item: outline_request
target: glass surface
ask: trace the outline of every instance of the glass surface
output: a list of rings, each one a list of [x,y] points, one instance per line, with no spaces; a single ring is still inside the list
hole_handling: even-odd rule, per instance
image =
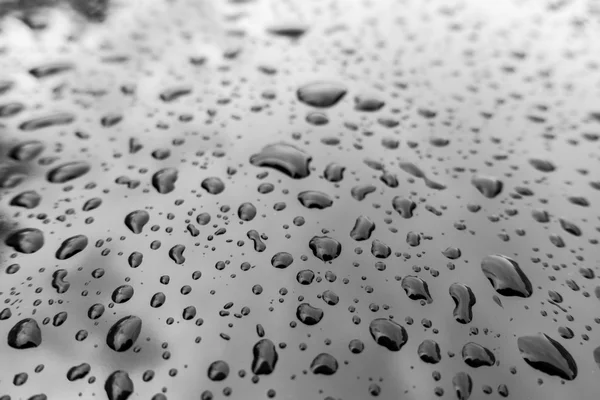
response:
[[[595,1],[557,0],[364,0],[118,0],[24,1],[0,1],[0,399],[328,399],[542,399],[596,399],[600,359],[598,257],[600,178],[597,172],[600,155],[599,63],[600,6]]]

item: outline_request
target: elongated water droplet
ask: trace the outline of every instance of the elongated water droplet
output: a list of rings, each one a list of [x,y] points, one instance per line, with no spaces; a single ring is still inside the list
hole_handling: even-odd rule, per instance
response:
[[[83,235],[78,235],[65,239],[55,254],[56,258],[60,260],[65,260],[70,258],[74,256],[82,251],[86,248],[88,244],[88,240],[87,236]]]
[[[576,363],[572,356],[562,345],[545,334],[541,333],[534,336],[523,336],[518,338],[517,344],[522,357],[530,366],[546,374],[558,376],[566,380],[572,380],[576,378],[578,371]]]
[[[508,257],[501,255],[491,255],[485,257],[480,264],[483,272],[497,292],[502,295],[507,296],[530,297],[532,293],[532,284],[516,262]]]

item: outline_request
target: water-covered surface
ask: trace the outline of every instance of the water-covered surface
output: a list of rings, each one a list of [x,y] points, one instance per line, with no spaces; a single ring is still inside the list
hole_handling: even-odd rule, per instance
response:
[[[599,335],[598,233],[600,108],[598,101],[600,9],[594,1],[257,0],[19,1],[0,2],[0,301],[0,399],[152,399],[218,398],[405,399],[442,398],[589,399],[596,397],[600,355]]]

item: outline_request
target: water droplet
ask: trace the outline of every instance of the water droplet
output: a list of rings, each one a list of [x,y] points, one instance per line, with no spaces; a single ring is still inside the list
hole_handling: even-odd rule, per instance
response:
[[[384,318],[379,318],[372,321],[369,326],[369,331],[375,342],[391,351],[399,351],[408,340],[406,329],[394,321]]]
[[[416,204],[411,200],[407,198],[399,196],[395,196],[392,201],[392,205],[395,211],[399,213],[402,217],[407,219],[413,217],[413,212],[416,208]]]
[[[65,260],[70,258],[74,256],[82,251],[86,248],[88,244],[88,240],[87,236],[83,235],[78,235],[65,239],[55,254],[56,258],[60,260]]]
[[[215,195],[217,195],[221,193],[225,190],[225,185],[221,179],[217,177],[211,177],[204,179],[201,183],[201,187],[209,193]]]
[[[63,164],[56,167],[49,171],[47,175],[47,180],[51,183],[65,183],[74,179],[76,179],[86,174],[91,168],[90,164],[86,162],[82,161],[76,161]]]
[[[440,348],[437,342],[427,339],[426,338],[419,346],[417,351],[418,355],[422,361],[432,364],[436,364],[440,362],[441,358]]]
[[[528,364],[534,368],[547,374],[558,376],[566,380],[573,380],[577,376],[578,370],[575,361],[569,352],[559,343],[551,338],[547,335],[541,333],[534,336],[523,336],[518,338],[518,347],[521,355]]]
[[[245,202],[240,205],[238,209],[238,217],[243,221],[252,221],[255,217],[257,213],[256,207],[251,203],[249,202]]]
[[[337,258],[341,253],[342,248],[340,243],[336,240],[332,238],[325,236],[314,236],[309,243],[309,247],[312,251],[314,256],[325,262],[331,261]]]
[[[174,168],[165,168],[156,172],[152,177],[152,185],[158,192],[162,194],[166,194],[172,192],[175,188],[175,183],[178,178],[178,170]]]
[[[321,353],[314,358],[310,366],[310,370],[315,374],[328,375],[333,375],[337,371],[338,367],[338,363],[336,359],[331,355],[327,353]]]
[[[402,287],[409,298],[413,300],[424,300],[428,303],[432,303],[432,299],[429,291],[427,283],[422,279],[418,277],[414,276],[406,276],[402,281]]]
[[[293,259],[292,255],[286,252],[279,252],[272,257],[271,262],[272,266],[279,269],[283,269],[286,268],[293,263]]]
[[[15,349],[25,349],[38,347],[42,341],[42,337],[40,327],[34,319],[30,318],[25,318],[14,325],[10,330],[7,337],[7,342],[9,346]]]
[[[302,85],[297,91],[297,96],[298,100],[305,104],[313,107],[324,108],[332,107],[340,101],[344,97],[347,92],[346,86],[335,82],[317,81]]]
[[[33,131],[50,127],[68,125],[75,121],[75,116],[70,113],[56,113],[52,114],[30,119],[24,122],[19,125],[19,129],[23,131]]]
[[[117,352],[124,352],[131,348],[134,345],[140,334],[142,326],[142,321],[139,317],[130,315],[120,319],[109,329],[106,340],[107,345],[113,350]]]
[[[516,262],[508,257],[501,255],[491,255],[486,257],[482,260],[481,267],[483,272],[497,292],[502,295],[507,296],[530,297],[532,293],[532,284]]]
[[[91,366],[90,365],[86,363],[82,363],[82,364],[74,366],[69,369],[67,373],[67,379],[72,382],[83,378],[88,375],[91,370]]]
[[[36,252],[42,248],[44,243],[44,236],[41,230],[34,228],[24,228],[12,233],[11,235],[6,238],[5,243],[7,246],[11,247],[16,251],[25,254],[31,254]]]
[[[333,200],[325,193],[318,191],[304,191],[298,194],[298,199],[303,206],[310,209],[312,208],[317,209],[324,209],[329,207],[333,204]]]
[[[252,155],[250,159],[250,163],[255,166],[262,167],[268,167],[273,168],[282,172],[294,179],[306,178],[310,173],[309,168],[309,164],[312,159],[311,156],[294,146],[284,143],[278,143],[265,146],[260,153]]]
[[[134,385],[127,372],[117,370],[110,374],[105,383],[104,388],[107,394],[109,400],[127,400],[134,391]]]
[[[472,178],[471,182],[474,187],[483,195],[487,198],[492,199],[499,195],[502,191],[503,187],[503,183],[498,179],[494,177],[488,176],[477,175]]]
[[[467,324],[471,322],[473,317],[472,308],[476,303],[476,299],[474,294],[470,288],[466,285],[458,283],[453,283],[448,290],[455,303],[455,307],[453,313],[455,320],[463,324]]]
[[[28,209],[32,209],[38,206],[41,201],[41,196],[36,192],[32,190],[26,191],[21,193],[17,195],[10,201],[10,205],[14,206],[21,207]]]
[[[296,314],[297,318],[303,323],[310,326],[316,324],[320,322],[324,315],[323,310],[319,308],[314,307],[307,303],[302,303],[297,307]]]
[[[459,372],[452,378],[452,383],[458,400],[468,400],[472,392],[473,384],[470,375],[464,372]]]
[[[253,357],[251,369],[255,375],[270,375],[274,370],[278,360],[278,355],[274,343],[268,339],[262,339],[256,343],[253,348]]]
[[[228,364],[224,361],[220,360],[212,363],[209,367],[208,371],[208,375],[209,379],[216,382],[225,380],[228,376],[230,371]]]
[[[368,240],[375,229],[375,223],[365,216],[362,215],[358,217],[352,230],[350,233],[351,238],[358,241]]]
[[[473,342],[469,342],[463,346],[461,354],[464,362],[471,367],[476,368],[483,366],[493,366],[495,362],[495,356],[491,351],[484,347],[478,344]]]
[[[125,218],[125,225],[135,234],[139,234],[142,232],[143,228],[149,221],[150,216],[147,211],[141,210],[137,210],[128,214]]]

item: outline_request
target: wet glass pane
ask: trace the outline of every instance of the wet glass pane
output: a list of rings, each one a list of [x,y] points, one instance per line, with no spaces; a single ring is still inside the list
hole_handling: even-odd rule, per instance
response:
[[[368,399],[595,398],[600,363],[598,257],[599,216],[592,211],[600,200],[598,70],[600,5],[586,0],[39,0],[1,0],[0,9],[0,399]]]

